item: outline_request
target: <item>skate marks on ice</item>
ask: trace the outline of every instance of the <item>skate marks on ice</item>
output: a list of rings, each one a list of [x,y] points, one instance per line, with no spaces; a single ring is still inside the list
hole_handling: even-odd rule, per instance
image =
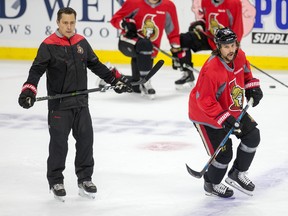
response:
[[[164,136],[173,134],[173,136],[189,136],[193,127],[191,123],[183,121],[163,120],[153,120],[122,118],[114,118],[92,117],[93,127],[95,133],[109,133],[118,134],[125,133],[157,135]],[[18,129],[47,130],[48,127],[47,122],[47,115],[28,115],[0,113],[0,128],[7,129]],[[26,123],[29,121],[29,124]]]
[[[175,151],[185,149],[183,148],[191,147],[191,145],[192,144],[183,142],[175,141],[157,141],[153,142],[146,143],[140,148],[142,149],[152,151]]]
[[[261,190],[261,193],[274,188],[284,183],[288,178],[288,161],[286,161],[282,166],[276,167],[272,169],[271,169],[260,176],[255,180],[256,188],[257,186],[256,190],[260,193]],[[288,192],[288,188],[287,191],[285,192]]]

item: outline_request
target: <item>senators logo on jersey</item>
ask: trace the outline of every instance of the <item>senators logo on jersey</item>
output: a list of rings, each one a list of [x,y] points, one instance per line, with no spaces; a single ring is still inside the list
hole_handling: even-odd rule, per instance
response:
[[[231,95],[232,103],[229,108],[232,111],[238,111],[242,109],[243,108],[244,92],[243,88],[242,88],[236,83],[236,79],[233,79],[229,84],[229,86],[231,90]]]
[[[84,53],[84,49],[78,44],[77,45],[77,53],[82,54]]]
[[[157,26],[156,26],[154,21],[153,20],[153,19],[156,15],[147,14],[143,20],[142,30],[142,34],[147,38],[148,38],[152,41],[154,41],[158,38],[159,34],[159,30]]]

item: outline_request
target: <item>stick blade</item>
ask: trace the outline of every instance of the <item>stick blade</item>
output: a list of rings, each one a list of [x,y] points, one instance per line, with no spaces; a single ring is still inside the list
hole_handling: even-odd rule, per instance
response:
[[[199,172],[192,170],[186,163],[186,166],[188,173],[192,176],[196,178],[200,178],[199,179],[204,175],[200,172]]]
[[[132,86],[134,86],[146,83],[150,78],[156,74],[159,69],[163,66],[164,62],[164,60],[159,60],[153,67],[147,75],[142,79],[136,82],[131,83]]]

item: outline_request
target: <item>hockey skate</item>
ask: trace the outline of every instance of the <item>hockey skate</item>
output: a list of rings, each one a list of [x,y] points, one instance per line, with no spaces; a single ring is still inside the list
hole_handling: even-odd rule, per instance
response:
[[[228,198],[232,197],[234,193],[232,189],[231,189],[225,185],[221,183],[219,184],[213,184],[206,181],[204,181],[204,186],[205,194],[208,196],[217,196],[223,198]]]
[[[95,195],[97,191],[97,190],[96,186],[91,182],[93,181],[85,181],[83,182],[78,184],[79,190],[79,195],[82,197],[90,199],[95,199]]]
[[[155,97],[156,92],[154,88],[153,88],[151,84],[151,80],[149,80],[145,83],[140,85],[140,89],[142,97],[143,96],[147,96],[151,99],[154,99]]]
[[[66,191],[63,184],[56,184],[54,185],[49,189],[53,192],[54,196],[55,199],[61,202],[65,202],[64,196],[65,198],[66,194]]]
[[[194,80],[195,80],[194,76],[191,71],[183,71],[183,75],[180,79],[175,81],[175,84],[176,90],[181,90],[186,88],[187,86],[190,90],[191,89],[195,86]]]
[[[255,186],[252,182],[245,174],[246,174],[245,172],[241,172],[234,168],[233,168],[228,172],[228,176],[225,180],[226,183],[244,193],[248,195],[253,196],[253,192],[255,188]]]

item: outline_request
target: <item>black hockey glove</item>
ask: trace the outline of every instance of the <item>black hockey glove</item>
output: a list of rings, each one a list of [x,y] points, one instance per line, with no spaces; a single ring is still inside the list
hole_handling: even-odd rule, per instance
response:
[[[125,31],[125,36],[128,38],[133,38],[137,37],[137,30],[135,20],[130,18],[126,18],[122,20],[121,26]]]
[[[28,83],[25,83],[22,88],[21,94],[19,95],[18,102],[20,106],[26,109],[27,109],[33,106],[35,101],[36,101],[37,88],[33,85]]]
[[[114,69],[110,69],[113,74],[115,78],[112,82],[111,85],[114,86],[114,90],[115,92],[120,94],[124,92],[129,92],[130,94],[133,90],[132,91],[132,86],[128,78],[120,73],[119,72],[116,68],[112,68]]]
[[[132,87],[127,77],[123,75],[120,75],[122,76],[118,79],[116,81],[114,90],[115,92],[121,94],[119,93],[127,92],[131,93],[133,91],[132,88]]]
[[[170,50],[172,54],[173,57],[172,62],[172,67],[175,71],[176,70],[179,68],[180,70],[184,70],[184,65],[186,62],[186,52],[184,51],[180,48],[171,48]]]
[[[223,129],[228,133],[231,129],[233,126],[234,128],[234,129],[232,133],[232,134],[237,135],[241,135],[242,131],[241,132],[242,124],[239,122],[237,122],[234,116],[230,115],[222,124]]]
[[[245,96],[248,101],[249,101],[251,97],[254,99],[252,107],[254,107],[258,105],[260,101],[263,97],[263,93],[260,87],[260,84],[258,79],[254,78],[249,81],[249,82],[245,84]]]

